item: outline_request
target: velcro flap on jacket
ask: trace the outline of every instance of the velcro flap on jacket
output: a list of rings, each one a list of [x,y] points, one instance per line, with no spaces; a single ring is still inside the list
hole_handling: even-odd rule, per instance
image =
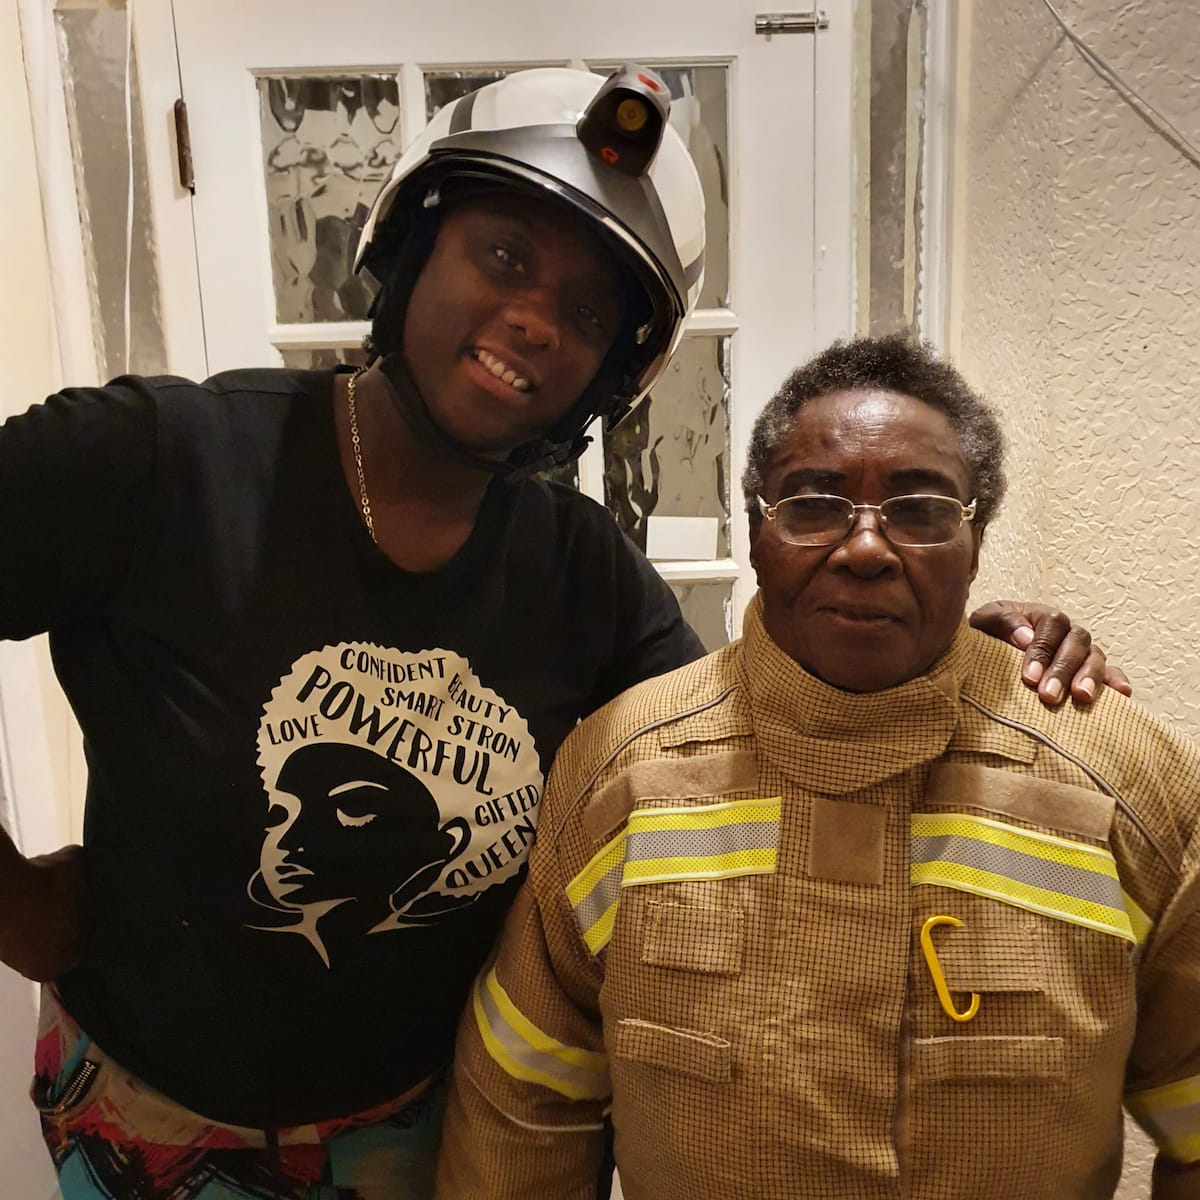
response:
[[[758,772],[756,755],[750,751],[726,751],[718,753],[680,758],[661,758],[633,764],[596,792],[589,802],[583,816],[584,832],[594,842],[603,840],[626,819],[637,806],[647,800],[709,798],[741,791],[751,792],[756,789]]]
[[[884,876],[884,857],[887,810],[882,806],[818,797],[811,804],[811,836],[808,861],[808,874],[814,878],[856,884],[877,886],[882,884]]]
[[[714,1034],[675,1029],[636,1019],[622,1019],[616,1024],[612,1045],[612,1057],[657,1067],[714,1082],[724,1082],[732,1079],[732,1047],[729,1041]]]
[[[1002,1036],[980,1037],[961,1035],[914,1040],[912,1066],[915,1082],[959,1079],[972,1084],[985,1079],[1055,1078],[1063,1076],[1065,1069],[1065,1046],[1062,1038],[1035,1036]]]
[[[932,766],[926,790],[926,807],[958,809],[967,808],[980,809],[1066,834],[1101,840],[1108,839],[1115,807],[1113,798],[1100,792],[1010,771],[975,764],[941,761]]]
[[[948,986],[953,991],[989,993],[1006,992],[1041,992],[1046,989],[1042,963],[1040,929],[1035,916],[1008,907],[1003,913],[989,914],[981,908],[966,925],[958,927],[943,926],[937,930],[937,956]]]
[[[682,970],[728,976],[740,973],[744,955],[745,916],[743,910],[708,908],[650,900],[646,907],[646,922],[642,961],[649,964]]]

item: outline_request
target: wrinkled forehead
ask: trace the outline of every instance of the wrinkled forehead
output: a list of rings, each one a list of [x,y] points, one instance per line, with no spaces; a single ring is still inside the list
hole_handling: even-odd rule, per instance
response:
[[[793,480],[811,475],[828,477],[832,485],[840,478],[855,478],[867,473],[909,481],[914,491],[933,486],[967,499],[973,485],[973,473],[959,435],[943,411],[913,396],[877,388],[861,388],[827,393],[804,401],[792,416],[790,424],[767,462],[767,479],[786,491]]]

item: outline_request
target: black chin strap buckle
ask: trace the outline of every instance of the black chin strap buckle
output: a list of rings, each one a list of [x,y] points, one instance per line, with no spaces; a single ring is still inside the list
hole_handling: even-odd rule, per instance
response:
[[[553,442],[546,440],[519,448],[503,465],[507,477],[515,480],[527,478],[538,473],[560,468],[578,459],[593,439],[589,436],[581,433],[569,442]]]

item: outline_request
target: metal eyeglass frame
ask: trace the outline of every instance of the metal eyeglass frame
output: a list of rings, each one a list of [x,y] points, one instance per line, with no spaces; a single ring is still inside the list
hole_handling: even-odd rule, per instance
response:
[[[760,496],[755,496],[761,513],[768,520],[775,521],[778,508],[789,500],[800,499],[817,499],[834,500],[850,506],[849,520],[843,532],[827,541],[815,542],[793,542],[780,531],[779,538],[788,545],[815,547],[824,547],[838,544],[851,536],[857,523],[858,513],[871,510],[877,514],[879,532],[894,546],[917,548],[944,545],[951,541],[963,523],[973,521],[976,513],[977,497],[965,505],[953,497],[934,494],[917,493],[888,498],[879,505],[865,504],[855,504],[847,498],[830,494],[814,494],[783,497],[775,505],[770,505]],[[884,509],[896,500],[934,498],[953,502],[960,507],[959,524],[947,538],[938,542],[911,543],[893,542],[887,532],[888,519]]]

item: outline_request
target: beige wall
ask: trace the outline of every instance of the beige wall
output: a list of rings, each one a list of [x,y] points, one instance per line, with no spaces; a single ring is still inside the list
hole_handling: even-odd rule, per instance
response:
[[[15,0],[0,0],[0,146],[4,147],[6,182],[0,193],[0,263],[4,263],[4,286],[0,290],[0,356],[6,364],[7,387],[0,397],[0,417],[19,411],[57,385],[57,357],[43,228]],[[25,1200],[43,1200],[56,1194],[48,1158],[38,1135],[36,1119],[25,1094],[31,1069],[35,1023],[34,988],[10,971],[0,967],[0,1195]],[[1,793],[0,812],[7,826],[12,816]]]
[[[953,267],[951,350],[965,371],[1002,408],[1011,440],[1011,496],[988,541],[977,597],[1011,594],[1050,597],[1085,620],[1134,681],[1139,700],[1192,736],[1200,738],[1200,310],[1193,291],[1200,276],[1200,168],[1162,138],[1106,84],[1063,37],[1040,0],[962,0],[959,83],[959,193]],[[1194,0],[1057,0],[1057,6],[1078,33],[1134,87],[1195,141],[1200,141],[1196,99],[1200,52]],[[1122,1200],[1148,1195],[1148,1149],[1139,1138],[1129,1149]]]
[[[4,286],[0,291],[0,341],[6,365],[7,385],[0,397],[0,418],[18,412],[56,386],[58,358],[52,312],[47,257],[17,13],[16,0],[0,0],[0,145],[5,146],[6,176],[0,195],[0,259],[4,264]]]

